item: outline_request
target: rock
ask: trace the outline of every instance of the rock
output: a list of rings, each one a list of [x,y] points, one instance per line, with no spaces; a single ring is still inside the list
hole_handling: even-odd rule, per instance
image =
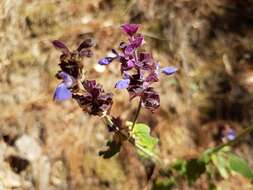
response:
[[[0,168],[4,160],[4,155],[6,151],[7,147],[7,146],[4,142],[0,142]],[[0,189],[1,190],[1,187]]]
[[[66,169],[63,162],[61,161],[55,161],[57,162],[53,163],[52,167],[51,176],[50,180],[53,185],[59,187],[63,188],[62,189],[66,188],[67,184],[66,179],[67,178]]]
[[[22,135],[15,143],[15,144],[22,157],[23,157],[32,162],[38,160],[40,158],[42,150],[39,144],[34,138],[27,135]]]
[[[1,190],[1,186],[5,188],[2,189],[15,188],[19,188],[21,185],[21,181],[20,176],[10,171],[10,170],[5,169],[0,172],[0,188]]]

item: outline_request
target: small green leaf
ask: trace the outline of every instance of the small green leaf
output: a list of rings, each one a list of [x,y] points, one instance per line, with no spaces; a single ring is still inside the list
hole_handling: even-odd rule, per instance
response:
[[[136,146],[139,147],[138,154],[143,157],[146,158],[150,157],[155,156],[156,148],[157,142],[158,144],[158,139],[150,135],[150,128],[146,124],[140,123],[138,123],[134,125],[133,129],[130,133],[131,136],[135,141]]]
[[[116,141],[108,141],[107,143],[108,149],[104,151],[100,151],[99,154],[99,156],[101,156],[106,159],[110,158],[119,152],[121,147],[121,143],[117,143]]]
[[[187,164],[186,160],[179,159],[177,160],[174,162],[173,162],[171,166],[172,168],[180,173],[180,175],[185,175],[186,173],[186,164]]]
[[[233,154],[230,154],[228,159],[229,163],[229,165],[231,169],[232,170],[251,180],[253,180],[253,173],[249,166],[248,166],[247,162],[238,156]]]
[[[172,189],[175,184],[176,183],[174,178],[172,177],[168,178],[158,178],[155,182],[152,187],[152,190],[168,190]]]
[[[216,154],[212,154],[211,158],[214,165],[218,170],[219,174],[225,179],[227,179],[229,176],[229,174],[227,169],[227,165],[226,161],[222,155]]]

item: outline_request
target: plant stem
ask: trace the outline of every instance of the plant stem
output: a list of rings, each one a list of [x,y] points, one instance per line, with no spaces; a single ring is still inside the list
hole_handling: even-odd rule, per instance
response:
[[[212,150],[210,153],[210,154],[218,152],[218,151],[227,146],[232,146],[239,142],[241,139],[250,133],[253,132],[253,125],[245,129],[240,133],[238,135],[234,140],[231,140],[218,146],[213,149]]]
[[[140,97],[138,107],[136,112],[135,115],[132,126],[131,127],[131,132],[133,130],[134,126],[135,125],[139,115],[141,108],[141,104],[142,102]]]

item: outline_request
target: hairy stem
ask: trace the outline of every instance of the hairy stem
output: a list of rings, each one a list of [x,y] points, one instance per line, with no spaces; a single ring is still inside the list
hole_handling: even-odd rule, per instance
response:
[[[140,113],[141,108],[141,104],[142,102],[140,97],[138,107],[136,112],[135,115],[134,120],[133,118],[133,123],[131,127],[131,132],[133,130],[134,126],[135,125],[137,120]]]

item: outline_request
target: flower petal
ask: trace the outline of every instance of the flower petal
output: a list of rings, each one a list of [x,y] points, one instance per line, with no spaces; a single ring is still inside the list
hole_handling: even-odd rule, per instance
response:
[[[142,98],[142,106],[146,108],[147,109],[148,109],[152,112],[154,112],[160,105],[160,99],[159,94],[155,91],[154,90],[152,87],[147,88],[143,93]]]
[[[127,55],[130,55],[134,52],[135,48],[131,45],[129,45],[124,49],[124,53]]]
[[[62,53],[67,54],[71,53],[70,52],[68,48],[67,48],[65,44],[58,40],[54,40],[53,42],[52,40],[52,43],[56,49],[58,49],[62,51]]]
[[[104,90],[100,84],[96,83],[96,81],[94,80],[86,80],[82,82],[83,86],[87,92],[88,93],[80,95],[76,94],[73,94],[73,97],[78,103],[82,109],[92,115],[98,115],[100,116],[106,112],[107,113],[109,113],[113,102],[112,99],[113,94],[111,93],[105,93]]]
[[[178,71],[178,69],[174,67],[170,66],[169,67],[165,67],[161,69],[161,72],[167,75],[169,75],[173,74]]]
[[[145,82],[151,83],[154,82],[158,82],[159,80],[158,76],[159,78],[159,74],[156,72],[152,72],[145,78]]]
[[[230,129],[227,133],[227,139],[230,140],[234,140],[236,137],[236,132],[234,130]]]
[[[66,86],[67,87],[69,88],[73,86],[75,82],[76,82],[74,78],[65,72],[62,71],[62,72],[57,73],[57,77],[64,80],[63,81],[63,82]]]
[[[121,26],[121,27],[125,33],[129,35],[130,36],[134,35],[137,31],[139,27],[139,25],[137,24],[125,24]]]
[[[92,57],[93,55],[93,54],[92,50],[88,49],[83,49],[79,52],[79,56],[82,57]]]
[[[114,59],[110,57],[106,57],[104,58],[100,60],[99,60],[98,64],[102,65],[106,65],[110,64],[113,60]]]
[[[115,88],[120,89],[124,89],[128,88],[130,81],[130,79],[122,79],[124,80],[120,80],[116,83]]]
[[[137,48],[144,44],[144,37],[141,35],[138,35],[134,36],[134,37],[133,41],[130,42],[132,47],[135,48]]]
[[[130,75],[125,71],[123,71],[122,75],[124,79],[130,79]]]
[[[92,48],[90,47],[94,46],[94,44],[95,42],[90,38],[86,39],[85,39],[79,46],[77,50],[80,51],[87,48]]]
[[[64,83],[60,83],[56,88],[53,99],[56,101],[64,101],[72,98],[72,94],[65,84]]]

